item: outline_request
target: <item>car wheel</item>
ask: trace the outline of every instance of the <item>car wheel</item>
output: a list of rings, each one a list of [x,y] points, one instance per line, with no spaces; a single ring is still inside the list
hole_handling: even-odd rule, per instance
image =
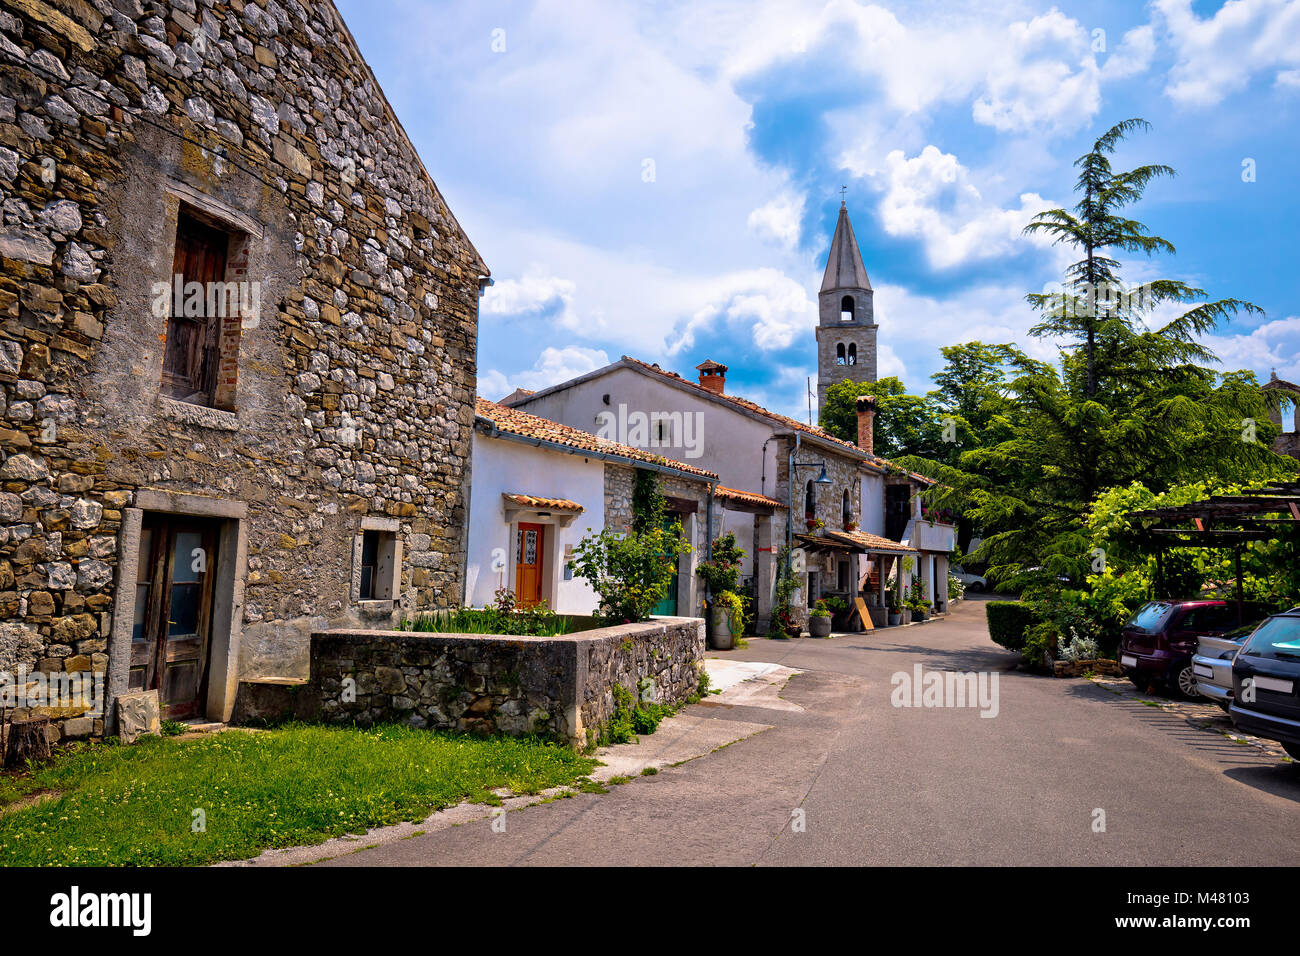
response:
[[[1171,684],[1174,690],[1185,699],[1194,700],[1201,698],[1197,687],[1196,677],[1192,665],[1189,663],[1177,671]]]
[[[984,592],[984,585],[979,582],[972,582],[967,586],[967,590],[976,593]]]
[[[1300,745],[1286,743],[1282,743],[1282,745],[1287,754],[1295,761],[1300,762]]]

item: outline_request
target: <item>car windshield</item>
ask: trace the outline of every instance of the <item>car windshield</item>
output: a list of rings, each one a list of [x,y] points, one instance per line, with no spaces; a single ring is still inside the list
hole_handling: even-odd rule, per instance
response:
[[[1129,622],[1129,627],[1149,631],[1156,629],[1168,616],[1174,605],[1162,602],[1150,602],[1142,607]]]
[[[1300,616],[1278,616],[1267,620],[1258,628],[1244,647],[1243,653],[1252,656],[1270,659],[1300,660]]]

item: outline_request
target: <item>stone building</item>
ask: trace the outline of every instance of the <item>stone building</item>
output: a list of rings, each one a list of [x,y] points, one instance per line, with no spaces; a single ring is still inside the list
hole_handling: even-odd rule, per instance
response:
[[[873,291],[846,208],[842,201],[819,294],[819,320],[816,332],[818,359],[818,408],[824,408],[827,388],[842,381],[873,382],[877,381],[877,325],[874,319]]]
[[[292,0],[23,0],[0,9],[0,503],[0,672],[107,673],[107,723],[118,694],[157,687],[165,716],[228,719],[240,680],[305,676],[312,629],[388,621],[398,608],[455,606],[463,591],[478,294],[488,270],[442,199],[332,3]],[[80,735],[106,729],[93,712],[61,711],[63,734]]]
[[[679,558],[673,585],[654,613],[665,615],[702,616],[703,590],[695,569],[708,552],[707,517],[718,477],[712,472],[479,398],[473,446],[474,480],[470,502],[470,525],[465,604],[480,607],[491,603],[498,588],[509,588],[521,604],[543,601],[563,614],[592,614],[599,602],[588,582],[574,575],[568,565],[574,549],[583,538],[607,528],[624,531],[632,526],[634,488],[638,471],[653,472],[666,502],[667,518],[680,523],[683,540],[690,546]]]

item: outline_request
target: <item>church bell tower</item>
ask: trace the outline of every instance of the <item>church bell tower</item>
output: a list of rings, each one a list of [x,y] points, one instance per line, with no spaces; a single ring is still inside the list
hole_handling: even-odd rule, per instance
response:
[[[846,379],[858,382],[874,382],[877,378],[877,327],[873,312],[873,292],[845,206],[842,202],[819,295],[819,322],[816,332],[819,370],[818,387],[819,408],[824,406],[827,388]]]

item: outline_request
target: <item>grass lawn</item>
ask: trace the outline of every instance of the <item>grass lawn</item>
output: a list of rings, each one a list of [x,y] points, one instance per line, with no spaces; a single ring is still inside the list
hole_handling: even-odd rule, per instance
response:
[[[498,802],[488,791],[503,787],[522,794],[579,781],[597,762],[560,747],[507,738],[475,739],[393,726],[370,729],[291,725],[262,733],[234,730],[188,739],[147,738],[132,746],[89,744],[57,755],[50,763],[25,775],[0,775],[0,865],[194,865],[252,857],[267,848],[309,844],[376,826],[423,819],[432,811],[465,801]],[[203,810],[206,830],[194,833],[195,810]],[[48,798],[20,806],[17,801],[52,792]]]

